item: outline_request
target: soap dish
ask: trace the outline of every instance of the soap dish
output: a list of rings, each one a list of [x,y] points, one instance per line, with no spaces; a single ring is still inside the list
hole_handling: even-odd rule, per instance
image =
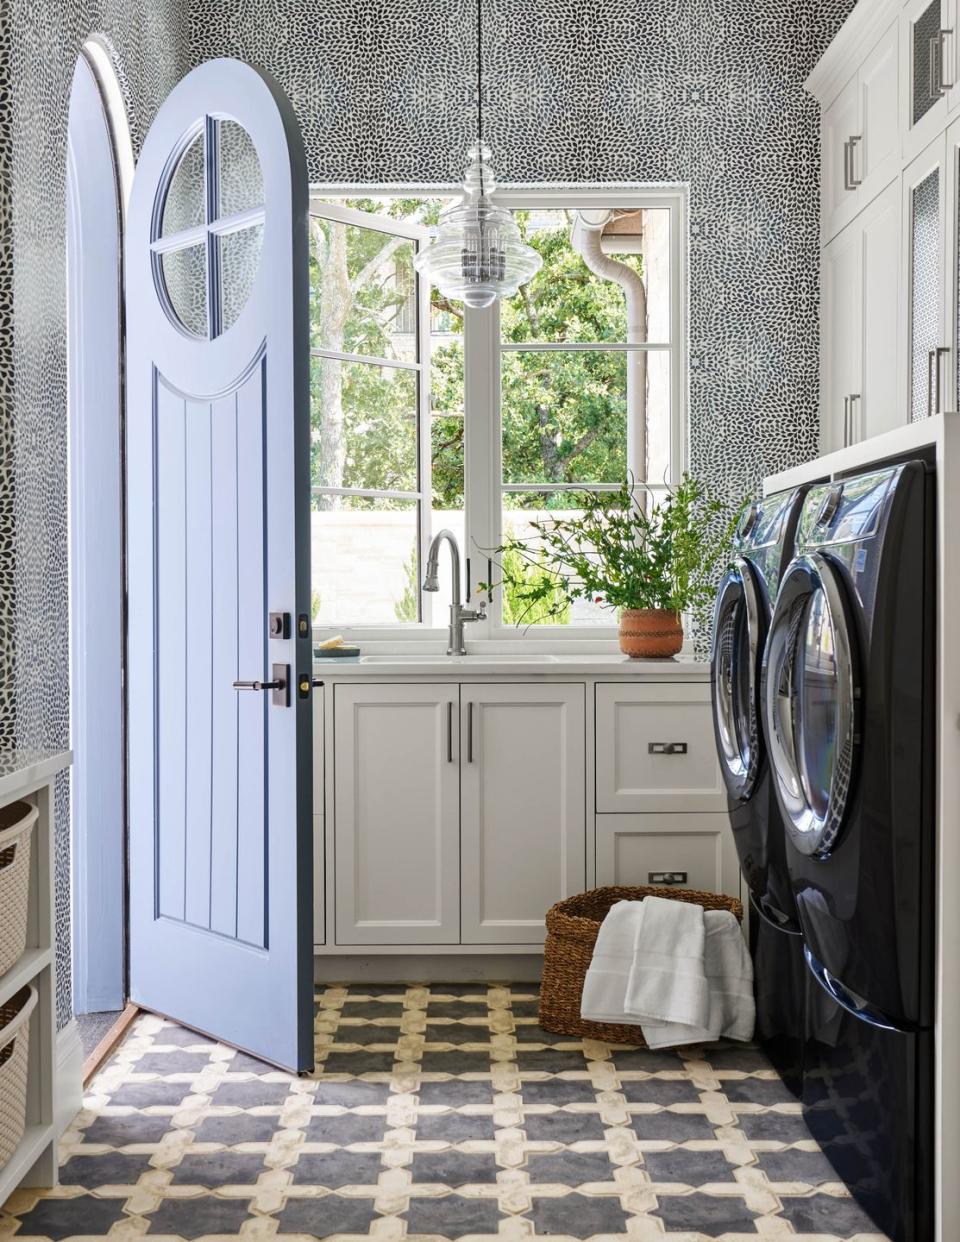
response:
[[[360,648],[357,646],[343,645],[342,646],[324,649],[316,648],[313,656],[316,660],[337,659],[357,659],[360,655]]]

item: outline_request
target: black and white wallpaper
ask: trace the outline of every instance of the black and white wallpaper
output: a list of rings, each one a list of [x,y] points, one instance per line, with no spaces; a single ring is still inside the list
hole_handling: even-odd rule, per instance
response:
[[[847,0],[485,0],[486,128],[502,181],[684,181],[690,184],[690,454],[692,468],[731,494],[753,489],[764,475],[815,455],[817,440],[818,294],[818,114],[801,83],[853,5]],[[90,32],[103,31],[116,50],[137,147],[164,95],[189,65],[222,54],[248,59],[270,70],[290,93],[304,133],[314,181],[457,182],[473,132],[475,5],[469,0],[44,0],[9,0],[0,6],[0,745],[60,745],[68,741],[68,689],[64,167],[69,86],[79,45]],[[69,852],[65,784],[61,792],[57,896],[63,932],[69,924]],[[70,1015],[69,943],[61,937],[59,1022]]]

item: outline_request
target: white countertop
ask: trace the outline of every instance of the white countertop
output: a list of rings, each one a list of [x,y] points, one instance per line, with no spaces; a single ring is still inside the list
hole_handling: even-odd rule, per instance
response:
[[[451,656],[441,653],[376,653],[353,658],[314,658],[314,673],[326,677],[428,676],[447,675],[459,678],[466,676],[531,676],[566,677],[572,675],[622,678],[629,677],[669,681],[710,679],[709,664],[684,655],[665,659],[637,660],[618,654],[483,653]]]
[[[68,750],[44,749],[20,749],[12,751],[0,751],[0,804],[4,805],[42,784],[72,763],[72,753]]]

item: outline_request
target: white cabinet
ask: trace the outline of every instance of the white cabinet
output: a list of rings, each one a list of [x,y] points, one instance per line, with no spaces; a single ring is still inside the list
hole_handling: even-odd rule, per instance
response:
[[[899,87],[899,25],[895,20],[888,27],[863,62],[823,113],[822,132],[823,163],[822,170],[822,213],[824,239],[834,237],[897,173],[900,159],[900,133],[898,123]]]
[[[455,684],[335,685],[334,803],[336,938],[338,944],[456,944],[459,939],[459,687]]]
[[[899,303],[901,208],[899,183],[893,181],[864,211],[824,248],[822,282],[821,451],[829,452],[881,432],[905,421],[901,396],[901,332]]]
[[[911,0],[904,8],[901,19],[900,50],[901,73],[903,81],[903,153],[908,160],[922,150],[945,125],[955,83],[956,55],[956,42],[953,29],[956,0]]]
[[[596,808],[599,813],[639,811],[707,811],[725,808],[725,796],[717,756],[711,715],[709,683],[599,683],[596,688]]]
[[[598,816],[596,844],[597,884],[644,885],[668,882],[684,887],[741,897],[740,874],[734,840],[726,813],[679,813],[669,814],[615,814]]]
[[[947,307],[945,271],[946,187],[946,134],[941,134],[904,169],[902,185],[904,241],[903,287],[906,291],[904,332],[907,343],[907,417],[911,422],[944,410],[946,362],[949,352],[946,333]]]
[[[464,944],[507,943],[541,945],[545,935],[544,914],[557,900],[582,890],[585,880],[585,687],[581,684],[522,684],[465,684],[461,686],[461,818],[462,879],[461,940]]]

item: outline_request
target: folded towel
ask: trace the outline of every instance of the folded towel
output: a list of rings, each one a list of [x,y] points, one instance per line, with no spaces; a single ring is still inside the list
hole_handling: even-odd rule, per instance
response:
[[[703,1027],[709,1019],[710,999],[704,964],[705,937],[704,914],[702,906],[649,895],[642,904],[642,913],[624,1000],[624,1011],[651,1024],[664,1022],[696,1027]]]
[[[752,962],[735,917],[728,911],[704,911],[699,906],[649,896],[644,902],[619,902],[611,908],[600,929],[582,995],[581,1016],[588,1020],[640,1026],[648,1047],[659,1048],[716,1040],[721,1037],[748,1041],[753,1036],[755,1012]]]
[[[631,1017],[624,1012],[624,999],[634,954],[638,931],[644,904],[638,901],[620,901],[613,905],[601,924],[584,984],[581,1003],[581,1017],[592,1021],[639,1025],[639,1019]]]

